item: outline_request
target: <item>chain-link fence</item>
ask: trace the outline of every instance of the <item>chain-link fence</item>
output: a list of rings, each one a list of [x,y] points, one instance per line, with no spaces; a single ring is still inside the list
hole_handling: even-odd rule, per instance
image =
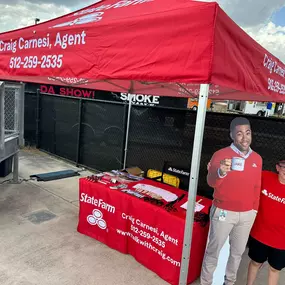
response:
[[[2,141],[4,136],[5,139],[15,136],[20,136],[20,144],[24,143],[23,142],[23,135],[24,125],[23,114],[24,110],[23,106],[24,98],[24,91],[23,93],[24,88],[23,84],[17,84],[3,83],[2,88],[1,86],[2,91],[1,96],[1,125]]]
[[[14,88],[10,88],[8,87],[6,88],[5,89],[5,102],[4,106],[5,122],[5,134],[10,135],[8,134],[14,133],[18,133],[18,122],[16,106],[16,93]]]
[[[23,90],[23,85],[19,84],[12,84],[6,83],[4,90],[4,128],[5,138],[17,135],[21,135],[22,138],[24,123],[22,117],[23,107],[22,105],[24,101]]]
[[[9,174],[12,170],[12,158],[14,158],[13,169],[13,178],[14,182],[18,182],[18,154],[19,146],[24,144],[24,85],[19,83],[17,84],[0,82],[0,175],[5,176]]]

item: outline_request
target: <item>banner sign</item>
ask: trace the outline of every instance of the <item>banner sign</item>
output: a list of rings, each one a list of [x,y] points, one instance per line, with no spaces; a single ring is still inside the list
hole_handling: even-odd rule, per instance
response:
[[[78,229],[80,233],[84,234],[96,239],[114,249],[126,254],[131,254],[139,262],[156,273],[162,278],[171,284],[178,284],[181,261],[183,242],[185,219],[185,211],[180,208],[180,212],[172,214],[163,209],[139,199],[131,195],[132,188],[128,189],[127,194],[120,191],[110,190],[108,186],[98,183],[91,182],[84,179],[80,179],[80,191],[79,195],[80,207]],[[197,224],[194,228],[193,241],[193,248],[191,254],[190,267],[188,279],[189,283],[195,280],[199,276],[208,234],[208,226],[204,227]],[[211,201],[207,199],[203,199],[209,208]],[[186,192],[176,189],[178,195]],[[167,185],[165,189],[169,190],[174,188]]]
[[[110,92],[106,91],[83,88],[64,86],[53,85],[47,84],[42,84],[26,83],[25,88],[26,92],[36,92],[38,88],[42,94],[46,94],[57,95],[66,97],[70,97],[90,99],[95,99],[108,101],[119,102],[124,102],[128,103],[130,98],[133,105],[150,106],[160,106],[182,108],[182,109],[187,108],[187,98],[177,98],[161,96],[157,96],[144,94],[133,94],[114,92]]]

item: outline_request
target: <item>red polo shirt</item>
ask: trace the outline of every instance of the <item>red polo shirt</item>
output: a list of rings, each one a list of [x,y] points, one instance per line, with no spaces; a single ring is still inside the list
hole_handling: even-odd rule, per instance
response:
[[[262,172],[262,187],[260,199],[260,204],[257,216],[251,232],[251,236],[262,243],[274,248],[285,250],[285,185],[281,184],[278,179],[278,175],[275,173],[267,171]]]

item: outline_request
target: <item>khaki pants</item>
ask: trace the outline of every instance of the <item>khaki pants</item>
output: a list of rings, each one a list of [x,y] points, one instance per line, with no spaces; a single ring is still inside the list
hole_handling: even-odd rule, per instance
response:
[[[224,221],[219,220],[220,213],[222,210],[213,206],[211,210],[211,221],[210,226],[209,241],[205,252],[201,275],[201,285],[212,285],[213,279],[213,275],[217,266],[220,251],[229,236],[230,248],[230,254],[226,268],[225,279],[225,285],[232,285],[236,282],[236,277],[242,256],[245,250],[249,235],[251,229],[257,213],[253,210],[245,212],[239,212],[227,211],[226,217]]]

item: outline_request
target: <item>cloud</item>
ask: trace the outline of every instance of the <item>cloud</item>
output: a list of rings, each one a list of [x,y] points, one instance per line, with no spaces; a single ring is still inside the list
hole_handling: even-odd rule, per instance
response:
[[[30,2],[25,2],[21,1],[21,4],[17,4],[15,0],[11,0],[9,5],[2,3],[7,1],[1,1],[0,8],[1,12],[0,17],[0,32],[3,32],[32,25],[34,24],[34,18],[40,18],[41,22],[69,13],[71,10],[64,6],[48,3],[44,4],[34,4]]]
[[[45,4],[53,4],[58,6],[63,5],[67,7],[68,6],[70,6],[78,4],[80,2],[77,0],[31,0],[27,1],[19,0],[0,0],[0,5],[3,4],[13,5],[18,4],[25,5],[26,3],[30,3],[38,5]]]
[[[258,26],[259,25],[269,21],[273,13],[281,8],[285,6],[284,0],[225,0],[216,0],[221,7],[235,22],[241,26],[246,27]],[[202,1],[213,2],[213,0],[200,0]]]
[[[254,39],[260,44],[268,50],[282,61],[285,63],[285,27],[277,26],[274,23],[270,22],[269,23],[261,27],[246,28],[245,31]]]
[[[249,0],[246,1],[242,0],[217,0],[218,3],[225,12],[255,40],[274,55],[280,59],[285,63],[285,27],[277,26],[273,23],[270,20],[273,14],[280,9],[285,6],[284,0]],[[212,0],[200,0],[203,1],[212,2]]]
[[[284,6],[284,0],[272,0],[270,1],[266,0],[262,0],[248,1],[245,3],[241,4],[242,1],[238,0],[235,0],[234,3],[227,1],[224,5],[225,9],[232,18],[240,25],[245,27],[256,26],[268,21],[274,12],[278,10]]]

